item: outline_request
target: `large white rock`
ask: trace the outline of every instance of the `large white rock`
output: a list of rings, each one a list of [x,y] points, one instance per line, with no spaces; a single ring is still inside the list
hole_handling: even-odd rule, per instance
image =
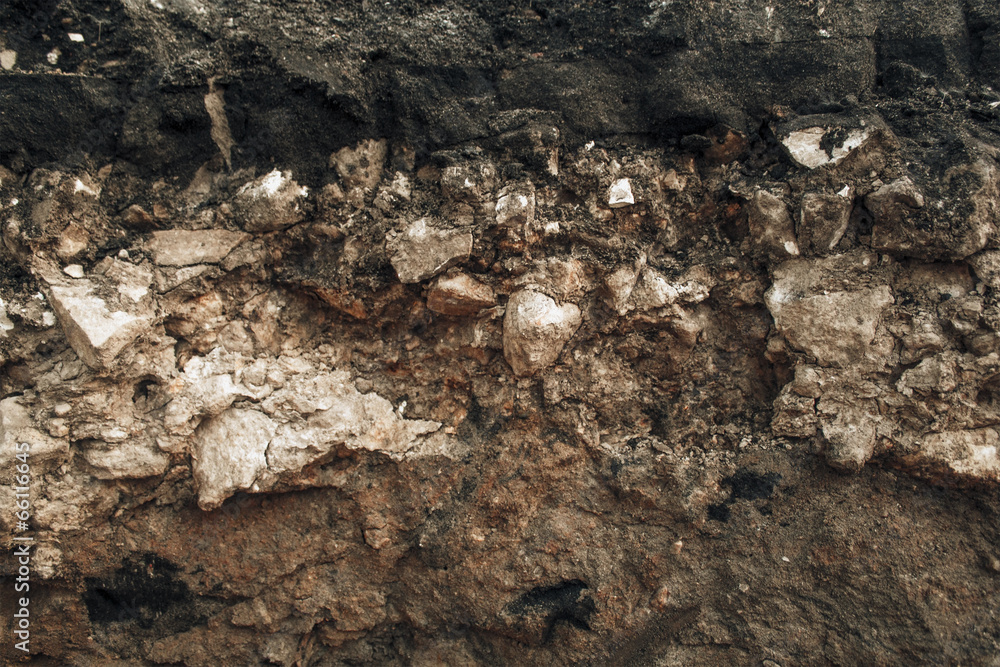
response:
[[[153,232],[152,239],[147,245],[154,263],[161,266],[173,266],[180,267],[208,263],[212,264],[220,262],[224,258],[239,244],[250,238],[249,234],[219,229],[207,229],[205,230],[166,230]]]
[[[68,284],[50,284],[51,303],[70,344],[79,357],[90,367],[100,369],[109,366],[122,350],[151,327],[155,315],[150,304],[138,293],[146,288],[140,285],[119,285],[119,292],[130,299],[139,294],[139,299],[130,304],[126,301],[127,308],[110,306],[106,300],[96,294],[97,285],[89,280],[81,279]]]
[[[952,476],[974,482],[997,482],[1000,478],[1000,437],[995,429],[989,428],[981,429],[932,433],[922,438],[916,453],[903,457],[904,464],[920,468],[934,476]]]
[[[854,150],[864,144],[872,133],[868,128],[858,128],[847,130],[836,128],[815,126],[793,131],[781,140],[790,157],[801,166],[812,169],[827,165],[834,165],[840,162]]]
[[[251,488],[259,476],[267,467],[266,451],[276,429],[275,422],[259,411],[232,408],[202,423],[196,431],[195,448],[193,453],[194,475],[199,494],[198,505],[205,510],[218,508],[223,501],[237,491]]]
[[[553,363],[580,326],[582,321],[580,309],[576,305],[569,303],[560,306],[551,297],[532,290],[523,290],[512,295],[508,303],[503,324],[503,341],[505,357],[517,376],[529,376]]]

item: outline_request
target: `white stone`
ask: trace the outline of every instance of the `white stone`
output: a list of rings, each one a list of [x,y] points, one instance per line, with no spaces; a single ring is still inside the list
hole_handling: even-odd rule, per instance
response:
[[[611,208],[621,208],[626,206],[633,205],[635,201],[629,179],[625,178],[616,181],[609,189],[609,198],[608,203]]]
[[[93,293],[95,286],[91,281],[82,280],[72,285],[50,285],[51,302],[69,342],[80,358],[92,368],[103,368],[108,366],[120,352],[151,326],[153,319],[153,314],[150,308],[140,308],[133,312],[110,309],[107,302]]]
[[[569,303],[560,306],[551,297],[532,290],[523,290],[512,295],[507,305],[503,326],[503,341],[505,357],[517,376],[529,376],[555,362],[565,346],[581,325],[582,319],[580,310],[576,305]]]
[[[630,298],[647,258],[643,252],[635,262],[622,265],[605,278],[605,286],[609,294],[611,307],[620,315],[624,315],[631,309]]]
[[[505,186],[501,191],[495,209],[497,225],[513,228],[527,238],[532,235],[535,215],[536,199],[534,185],[530,183],[521,183]]]
[[[980,481],[993,482],[1000,481],[1000,458],[997,453],[1000,448],[1000,437],[995,429],[989,428],[972,430],[931,433],[920,440],[918,451],[915,456],[904,457],[904,463],[930,468],[930,472],[943,472]]]
[[[13,69],[17,58],[17,53],[12,50],[2,50],[0,53],[0,68],[8,71]]]
[[[812,169],[829,164],[834,165],[841,161],[855,149],[864,144],[870,135],[870,130],[866,128],[853,129],[847,132],[846,137],[841,145],[832,147],[829,152],[821,146],[821,142],[832,128],[817,126],[791,132],[782,142],[792,159],[800,165]]]
[[[219,229],[209,229],[205,230],[169,230],[153,232],[152,239],[147,245],[154,263],[161,266],[170,266],[181,267],[207,263],[212,264],[220,262],[239,244],[251,238],[249,234]]]
[[[219,507],[229,496],[238,491],[251,488],[259,476],[267,467],[266,451],[276,429],[274,422],[261,412],[232,408],[204,422],[198,427],[195,436],[195,448],[193,453],[194,475],[199,495],[198,502],[200,509],[209,510]]]
[[[776,328],[792,346],[815,357],[821,365],[847,367],[862,360],[875,337],[882,311],[894,302],[890,289],[885,286],[851,292],[839,292],[800,297],[795,292],[795,285],[779,279],[765,294],[765,301],[775,320]]]
[[[0,299],[0,338],[4,338],[8,337],[7,332],[14,328],[14,323],[8,318],[6,307],[2,299]]]
[[[84,42],[85,40],[84,36],[79,33],[68,33],[67,36],[70,41],[75,42]]]
[[[64,267],[63,272],[67,275],[73,278],[79,279],[85,276],[84,270],[82,266],[78,264],[72,264]]]

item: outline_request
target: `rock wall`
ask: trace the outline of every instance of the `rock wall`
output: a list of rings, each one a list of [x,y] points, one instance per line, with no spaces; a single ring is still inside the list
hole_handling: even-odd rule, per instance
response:
[[[0,11],[0,524],[10,553],[30,544],[30,643],[0,649],[10,664],[69,665],[717,665],[1000,664],[1000,42],[1000,9],[992,2],[660,2],[400,3],[218,0],[7,2]],[[17,628],[19,561],[9,557],[0,570],[6,639]]]

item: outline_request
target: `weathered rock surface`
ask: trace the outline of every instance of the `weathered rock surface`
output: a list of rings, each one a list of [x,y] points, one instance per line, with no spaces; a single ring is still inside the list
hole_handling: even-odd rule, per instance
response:
[[[434,228],[429,220],[423,218],[414,222],[400,235],[389,240],[388,244],[392,265],[400,281],[404,283],[417,283],[428,279],[467,259],[472,249],[472,235],[467,231]]]
[[[153,232],[152,239],[147,247],[151,254],[153,263],[162,266],[183,267],[206,263],[213,264],[220,263],[237,245],[251,238],[249,234],[216,229],[208,230],[169,230]]]
[[[1000,8],[986,1],[729,2],[333,3],[61,1],[0,3],[0,541],[9,553],[30,536],[30,644],[0,647],[0,662],[63,665],[741,665],[994,664],[998,651],[1000,355]],[[0,566],[5,601],[22,564],[10,558]]]
[[[573,303],[557,304],[551,297],[532,290],[524,290],[513,294],[508,302],[503,325],[504,355],[517,376],[530,375],[552,364],[559,356],[564,346],[572,337],[581,324],[580,309]]]

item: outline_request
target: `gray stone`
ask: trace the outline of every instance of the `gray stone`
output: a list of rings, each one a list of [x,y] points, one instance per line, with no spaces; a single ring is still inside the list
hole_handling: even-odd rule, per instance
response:
[[[831,252],[843,236],[848,226],[851,212],[851,203],[848,198],[838,195],[808,193],[802,198],[799,220],[798,239],[803,249],[808,248],[821,255]]]
[[[302,221],[305,215],[302,206],[308,192],[307,188],[299,186],[292,178],[291,172],[275,170],[243,186],[235,195],[232,202],[232,212],[244,230],[251,233],[257,233],[283,229]]]
[[[875,337],[882,311],[894,301],[890,289],[884,286],[850,292],[846,291],[808,296],[800,296],[796,276],[792,273],[783,279],[779,277],[765,295],[765,302],[775,320],[776,328],[793,347],[813,356],[820,365],[846,367],[862,360]]]
[[[580,310],[576,305],[569,303],[560,306],[552,298],[532,290],[523,290],[512,295],[508,303],[503,325],[503,343],[505,357],[517,376],[529,376],[555,362],[566,344],[576,332],[582,321]]]
[[[764,190],[756,190],[748,206],[748,221],[751,243],[765,255],[778,260],[800,255],[799,249],[794,229],[794,225],[785,205],[779,198]]]
[[[169,230],[153,232],[152,239],[147,245],[154,263],[161,266],[182,267],[206,263],[211,264],[218,263],[230,253],[237,245],[251,238],[249,234],[219,229],[209,229],[205,230]]]
[[[429,226],[429,219],[421,218],[410,225],[406,231],[388,242],[391,262],[401,282],[406,283],[417,283],[432,277],[461,262],[467,260],[471,252],[473,240],[472,234],[466,231],[438,229]]]

